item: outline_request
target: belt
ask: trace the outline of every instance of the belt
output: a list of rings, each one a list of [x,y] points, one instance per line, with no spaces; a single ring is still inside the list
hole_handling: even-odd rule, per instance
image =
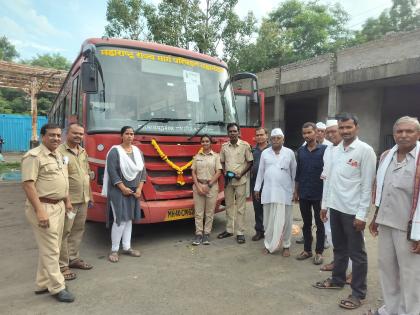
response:
[[[56,204],[64,200],[62,199],[56,200],[43,197],[41,197],[39,198],[40,202],[45,203],[52,204]]]
[[[209,182],[209,180],[203,180],[197,179],[198,182],[202,184],[208,184]]]

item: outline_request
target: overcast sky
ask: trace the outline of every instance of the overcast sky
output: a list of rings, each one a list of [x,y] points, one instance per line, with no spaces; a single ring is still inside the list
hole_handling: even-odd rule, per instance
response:
[[[106,0],[93,0],[89,1],[79,0],[0,0],[0,36],[4,35],[15,45],[22,59],[28,59],[39,54],[59,52],[71,61],[77,56],[82,42],[88,37],[101,37],[104,33],[104,28],[106,24]],[[323,3],[330,3],[339,2],[351,16],[350,27],[354,29],[360,28],[366,18],[371,17],[376,17],[386,8],[390,7],[392,0],[341,0],[337,1],[319,0]],[[251,9],[259,20],[280,4],[283,0],[239,0],[236,10],[239,15],[244,16]],[[157,4],[159,0],[148,1]]]

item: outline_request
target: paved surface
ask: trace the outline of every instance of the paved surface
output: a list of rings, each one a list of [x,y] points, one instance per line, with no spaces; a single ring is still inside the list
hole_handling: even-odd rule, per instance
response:
[[[67,284],[78,300],[71,304],[57,303],[50,295],[37,296],[33,293],[38,251],[32,232],[24,216],[24,196],[19,184],[0,183],[0,233],[2,258],[0,262],[0,314],[219,314],[361,314],[362,310],[348,311],[340,309],[337,304],[340,299],[351,293],[348,287],[342,290],[318,290],[310,286],[315,282],[331,275],[321,271],[309,261],[298,262],[294,257],[284,258],[279,255],[262,255],[263,242],[253,242],[249,239],[253,233],[253,218],[252,207],[248,204],[247,221],[248,227],[246,245],[237,245],[233,238],[215,241],[215,235],[224,229],[225,213],[217,214],[214,224],[214,231],[211,246],[190,247],[193,231],[193,222],[189,221],[135,227],[133,247],[142,249],[142,257],[136,258],[123,256],[118,264],[111,264],[106,259],[110,244],[110,234],[103,224],[88,223],[86,235],[81,252],[84,259],[95,266],[91,271],[77,271],[78,278]],[[380,291],[376,268],[376,241],[366,234],[369,257],[368,299],[363,309],[380,304]],[[302,245],[292,244],[292,256],[297,255],[302,249]],[[325,252],[326,261],[331,260],[331,250]],[[300,217],[295,211],[295,217]]]

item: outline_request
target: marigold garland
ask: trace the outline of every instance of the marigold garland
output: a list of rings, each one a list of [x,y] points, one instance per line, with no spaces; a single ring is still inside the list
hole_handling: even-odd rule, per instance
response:
[[[152,139],[151,143],[159,155],[161,159],[167,163],[170,167],[177,171],[178,176],[177,177],[177,184],[181,185],[181,186],[185,185],[185,181],[183,176],[183,172],[190,167],[191,167],[193,160],[190,161],[186,164],[180,167],[171,161],[168,157],[162,150],[155,139]],[[204,150],[201,147],[198,153],[200,153]]]

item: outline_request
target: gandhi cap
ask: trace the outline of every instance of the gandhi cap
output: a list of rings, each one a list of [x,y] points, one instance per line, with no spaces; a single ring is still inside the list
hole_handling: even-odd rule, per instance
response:
[[[281,136],[283,137],[284,135],[281,129],[279,128],[274,128],[271,132],[271,136]]]

